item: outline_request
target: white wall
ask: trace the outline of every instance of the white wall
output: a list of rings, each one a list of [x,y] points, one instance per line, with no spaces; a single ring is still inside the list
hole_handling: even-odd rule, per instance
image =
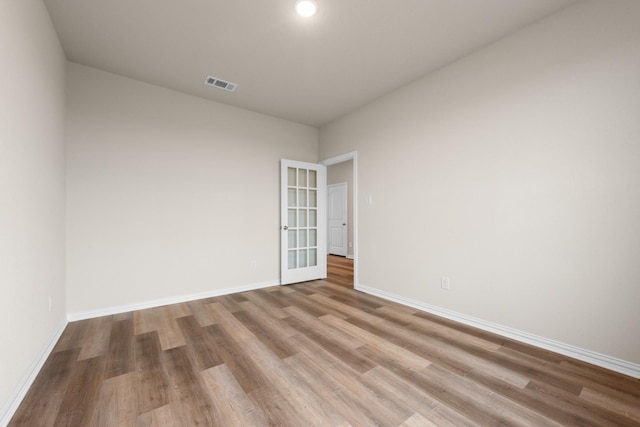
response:
[[[359,152],[359,246],[360,284],[470,316],[635,363],[640,363],[640,308],[640,20],[640,1],[615,1],[579,3],[397,91],[320,130],[320,159],[355,150]],[[440,276],[451,277],[451,291],[440,290]],[[373,196],[373,205],[362,203],[367,194]]]
[[[279,159],[284,158],[305,161],[317,161],[317,129],[200,99],[75,64],[69,62],[67,71],[68,143],[67,155],[68,169],[68,305],[70,314],[81,313],[139,303],[279,280]],[[256,269],[250,268],[255,259]]]
[[[0,354],[0,421],[16,397],[14,393],[20,386],[65,319],[65,277],[64,208],[65,204],[64,143],[64,84],[65,62],[63,53],[45,7],[41,0],[0,1],[0,132],[0,335],[2,350]],[[49,296],[53,307],[49,310]]]

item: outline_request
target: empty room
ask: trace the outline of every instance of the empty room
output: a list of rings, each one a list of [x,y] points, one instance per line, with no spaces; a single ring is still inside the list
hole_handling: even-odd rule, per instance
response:
[[[3,0],[0,9],[0,426],[640,426],[640,2],[633,0],[215,0],[157,1]]]

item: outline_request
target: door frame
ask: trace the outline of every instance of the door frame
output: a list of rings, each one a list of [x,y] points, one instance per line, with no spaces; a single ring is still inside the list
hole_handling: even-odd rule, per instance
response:
[[[358,174],[358,151],[352,151],[347,153],[326,159],[318,163],[327,167],[333,165],[351,160],[352,161],[353,185],[353,203],[351,207],[353,214],[353,247],[354,269],[354,289],[357,289],[359,285],[359,261],[358,228],[358,182],[357,178]]]

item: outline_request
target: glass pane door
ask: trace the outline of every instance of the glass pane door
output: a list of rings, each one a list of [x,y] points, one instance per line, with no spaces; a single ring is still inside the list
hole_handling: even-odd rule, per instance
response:
[[[281,280],[283,284],[315,279],[326,277],[326,249],[322,246],[326,243],[320,236],[325,236],[323,218],[325,217],[324,206],[318,202],[324,200],[323,196],[326,184],[326,168],[321,165],[281,160],[281,189],[285,206],[282,207],[282,257]]]

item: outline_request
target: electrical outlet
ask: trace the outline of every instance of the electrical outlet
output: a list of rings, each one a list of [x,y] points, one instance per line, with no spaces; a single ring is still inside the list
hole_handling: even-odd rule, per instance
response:
[[[449,290],[450,288],[450,278],[448,277],[443,277],[445,276],[441,277],[441,288],[445,290]]]

